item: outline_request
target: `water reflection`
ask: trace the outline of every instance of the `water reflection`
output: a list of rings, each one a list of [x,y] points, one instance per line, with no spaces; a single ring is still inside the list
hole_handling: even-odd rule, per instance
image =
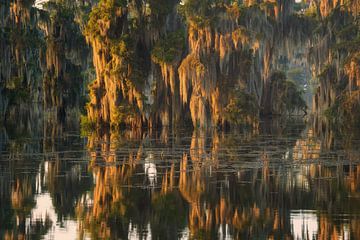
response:
[[[139,132],[127,131],[121,134],[113,132],[80,137],[76,126],[66,123],[62,125],[49,121],[41,121],[37,126],[16,129],[16,133],[3,129],[0,139],[0,239],[171,239],[356,239],[360,234],[360,160],[359,141],[339,138],[321,125],[315,122],[306,126],[298,122],[288,123],[268,122],[262,126],[258,132],[228,133],[215,131],[173,132],[166,128],[159,132]]]

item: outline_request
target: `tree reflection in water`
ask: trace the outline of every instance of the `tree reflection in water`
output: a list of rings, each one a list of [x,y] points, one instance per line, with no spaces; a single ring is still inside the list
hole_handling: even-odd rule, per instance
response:
[[[297,239],[324,239],[355,238],[360,235],[360,170],[358,141],[340,138],[316,122],[307,126],[296,123],[286,125],[272,122],[262,125],[258,132],[229,133],[197,130],[190,134],[181,131],[173,132],[167,129],[157,132],[126,131],[122,134],[111,132],[99,134],[94,133],[84,138],[72,133],[66,127],[56,124],[45,124],[41,127],[44,138],[30,130],[31,137],[1,137],[1,184],[0,237],[5,239],[24,238],[32,239],[67,236],[72,232],[79,239],[126,239],[130,238],[153,239],[212,239],[216,238],[223,239]]]

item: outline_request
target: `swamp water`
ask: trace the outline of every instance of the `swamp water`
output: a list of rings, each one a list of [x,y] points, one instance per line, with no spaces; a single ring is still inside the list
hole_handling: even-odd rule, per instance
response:
[[[300,120],[285,124],[273,121],[261,124],[260,130],[255,132],[183,131],[138,132],[128,131],[117,133],[81,135],[78,126],[64,126],[47,120],[40,123],[16,121],[15,125],[2,128],[0,134],[0,239],[226,239],[360,239],[360,139],[338,137],[319,122],[304,124]]]

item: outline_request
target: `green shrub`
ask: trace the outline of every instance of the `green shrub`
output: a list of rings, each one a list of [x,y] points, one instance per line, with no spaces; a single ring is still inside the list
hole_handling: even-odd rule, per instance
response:
[[[229,102],[224,110],[224,116],[225,120],[229,122],[230,124],[235,126],[251,124],[255,121],[258,121],[258,116],[259,110],[255,96],[248,93],[242,90],[234,90],[230,95]]]

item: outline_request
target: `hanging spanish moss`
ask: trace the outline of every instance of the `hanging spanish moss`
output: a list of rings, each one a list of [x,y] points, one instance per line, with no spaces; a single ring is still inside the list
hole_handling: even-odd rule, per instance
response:
[[[1,4],[1,24],[0,51],[2,58],[0,65],[0,111],[1,119],[7,119],[21,111],[26,110],[28,103],[34,104],[39,103],[43,105],[45,110],[55,110],[56,116],[63,118],[67,109],[79,108],[80,102],[80,97],[85,95],[83,83],[88,79],[84,74],[85,70],[90,69],[92,64],[88,60],[89,55],[84,38],[81,32],[81,28],[85,20],[81,18],[81,13],[84,14],[92,8],[89,2],[73,3],[62,0],[48,2],[40,9],[34,6],[35,1],[15,0],[17,1],[6,1]]]
[[[307,108],[311,107],[313,113],[335,115],[347,120],[345,112],[336,115],[347,106],[351,109],[357,105],[356,98],[360,80],[358,59],[359,1],[312,1],[308,4],[282,0],[240,1],[187,0],[181,2],[177,0],[126,1],[108,0],[75,2],[63,0],[50,1],[39,8],[35,7],[34,1],[9,1],[1,5],[1,53],[3,57],[1,64],[0,107],[2,118],[16,112],[16,106],[22,106],[24,102],[39,102],[59,118],[69,117],[69,111],[80,109],[87,95],[86,114],[82,118],[83,123],[93,127],[105,126],[118,128],[128,126],[134,128],[187,125],[191,124],[195,127],[230,127],[245,125],[256,128],[261,117],[308,114]],[[303,100],[303,87],[310,84],[314,94],[312,106]],[[293,74],[297,71],[308,76],[301,79]],[[92,50],[92,54],[88,50],[85,39]]]
[[[43,88],[44,92],[43,96],[45,109],[54,109],[57,115],[60,119],[65,118],[67,110],[75,107],[79,107],[83,83],[86,80],[82,74],[83,71],[91,66],[88,58],[89,52],[86,46],[85,39],[80,31],[81,23],[77,23],[74,14],[75,5],[67,4],[62,1],[46,3],[44,7],[45,11],[45,17],[41,20],[40,25],[44,29],[46,42],[46,50],[45,57],[46,69],[43,78]]]
[[[6,0],[1,2],[0,10],[1,14],[0,21],[1,30],[0,31],[0,53],[1,57],[0,66],[0,119],[4,119],[9,112],[13,110],[12,106],[18,106],[30,101],[40,101],[41,97],[41,63],[39,59],[44,42],[41,33],[37,27],[36,23],[38,16],[38,12],[31,7],[34,1],[24,0],[20,0],[14,1]]]
[[[282,38],[305,37],[303,32],[297,33],[297,28],[293,27],[289,33],[284,31],[289,27],[284,25],[291,15],[292,4],[287,1],[265,2],[259,5],[250,3],[241,4],[228,2],[220,3],[209,1],[186,1],[181,5],[176,1],[164,5],[162,19],[156,16],[156,1],[144,5],[131,2],[121,4],[114,1],[100,1],[91,13],[86,32],[88,41],[92,45],[97,78],[90,86],[90,101],[88,105],[88,121],[115,126],[125,124],[133,127],[150,126],[168,126],[186,122],[190,119],[195,127],[220,126],[233,125],[234,121],[225,117],[234,113],[224,114],[235,108],[250,108],[239,115],[240,120],[235,122],[255,126],[260,113],[269,114],[270,77],[275,63],[281,52],[274,49],[286,49],[282,46]],[[253,102],[244,104],[238,99],[247,95]],[[159,21],[166,24],[157,26]]]

